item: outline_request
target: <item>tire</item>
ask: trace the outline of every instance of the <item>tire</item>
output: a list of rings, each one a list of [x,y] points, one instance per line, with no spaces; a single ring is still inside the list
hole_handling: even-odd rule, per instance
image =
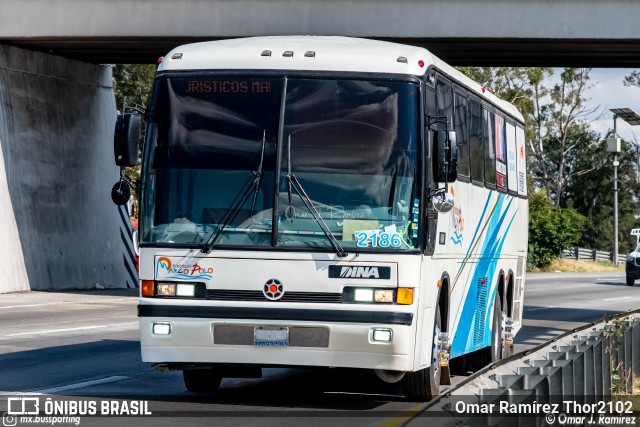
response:
[[[491,346],[479,350],[470,355],[469,365],[472,371],[476,372],[489,365],[505,357],[506,353],[506,347],[504,343],[504,333],[503,314],[500,300],[497,294],[494,303],[492,326]]]
[[[209,393],[217,391],[219,388],[222,378],[218,371],[214,368],[198,368],[194,369],[184,369],[183,374],[184,384],[188,391],[203,393]]]
[[[407,372],[403,379],[403,386],[406,398],[413,401],[429,401],[439,394],[442,371],[438,363],[437,346],[438,339],[442,324],[440,309],[438,306],[435,317],[433,332],[433,341],[431,363],[429,367],[413,372]]]
[[[504,358],[506,354],[505,337],[505,326],[503,322],[504,314],[502,310],[501,301],[497,294],[494,303],[493,328],[492,329],[491,362],[492,363],[496,362]]]
[[[628,276],[626,276],[626,282],[627,286],[634,286],[635,282],[635,278]]]

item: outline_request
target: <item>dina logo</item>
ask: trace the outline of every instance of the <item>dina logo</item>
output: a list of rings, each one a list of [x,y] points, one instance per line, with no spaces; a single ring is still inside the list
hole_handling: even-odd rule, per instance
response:
[[[380,277],[378,267],[342,267],[340,274],[340,278],[372,278],[379,279]]]
[[[391,268],[386,266],[364,266],[352,265],[348,266],[338,265],[330,265],[328,273],[329,278],[340,279],[338,278],[347,279],[374,279],[389,280],[391,277]]]

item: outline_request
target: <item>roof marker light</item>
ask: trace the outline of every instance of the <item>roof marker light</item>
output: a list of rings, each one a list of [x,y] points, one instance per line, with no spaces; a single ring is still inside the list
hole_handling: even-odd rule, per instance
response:
[[[171,59],[182,59],[183,54],[181,53],[176,53],[172,55]]]
[[[418,63],[419,67],[423,68],[425,64],[423,60],[419,60]]]
[[[482,90],[482,93],[485,93],[486,90],[483,86],[481,90]]]
[[[402,63],[406,63],[404,64],[408,63],[407,58],[402,56],[400,56],[397,58],[397,62]]]
[[[285,57],[292,57],[294,56],[294,52],[292,51],[285,51],[282,56]]]
[[[261,52],[261,56],[271,57],[271,51],[269,50],[264,50]]]
[[[308,51],[303,55],[306,57],[315,57],[315,52],[313,51]]]
[[[160,58],[159,56],[157,63],[158,61],[158,64],[162,63],[162,62],[164,58],[162,55]]]

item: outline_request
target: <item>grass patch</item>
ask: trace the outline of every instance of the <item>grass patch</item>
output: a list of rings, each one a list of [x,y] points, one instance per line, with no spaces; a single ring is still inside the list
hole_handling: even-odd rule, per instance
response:
[[[616,265],[609,261],[600,261],[596,262],[590,261],[581,261],[559,258],[557,258],[550,263],[546,268],[536,268],[530,271],[535,272],[624,272],[625,268],[624,264]]]

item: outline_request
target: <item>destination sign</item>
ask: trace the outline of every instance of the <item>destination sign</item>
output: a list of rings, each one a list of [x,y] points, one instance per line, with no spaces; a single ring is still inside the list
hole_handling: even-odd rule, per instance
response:
[[[271,93],[271,82],[263,80],[205,80],[199,79],[197,80],[191,80],[187,81],[186,93],[266,93]]]

